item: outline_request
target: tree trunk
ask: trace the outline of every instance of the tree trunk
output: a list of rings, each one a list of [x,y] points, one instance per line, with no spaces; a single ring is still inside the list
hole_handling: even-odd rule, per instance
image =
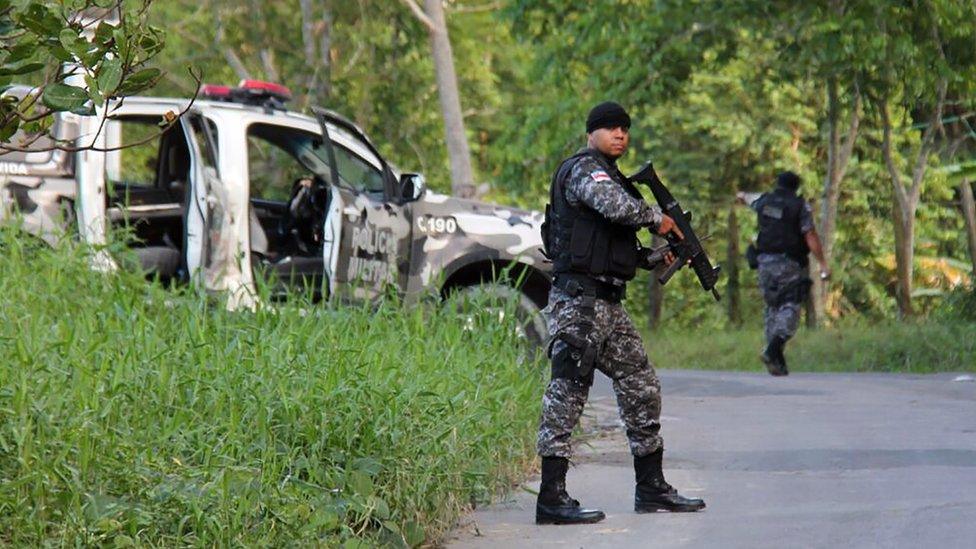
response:
[[[313,69],[307,72],[304,87],[305,98],[304,105],[327,102],[331,91],[331,53],[332,19],[330,6],[327,2],[323,3],[321,20],[316,21],[313,6],[313,0],[300,0],[299,4],[302,18],[302,36],[303,50],[306,66]],[[318,37],[318,45],[315,43]]]
[[[897,278],[895,290],[900,316],[905,318],[913,316],[912,291],[914,249],[914,234],[915,208],[911,207],[906,209],[896,197],[893,206],[893,219],[895,230],[895,244],[896,274]]]
[[[964,218],[971,262],[973,267],[973,280],[976,284],[976,202],[974,202],[974,196],[972,184],[968,179],[964,179],[960,185],[961,206]]]
[[[892,126],[889,113],[888,97],[884,96],[880,98],[878,106],[883,128],[882,153],[886,167],[892,182],[893,192],[893,217],[895,231],[896,273],[897,277],[896,296],[901,318],[913,316],[912,296],[915,216],[920,198],[922,181],[926,172],[928,156],[932,149],[936,133],[940,129],[947,91],[948,82],[944,77],[938,83],[938,99],[922,137],[915,161],[909,188],[903,182],[903,177],[895,161],[892,140]]]
[[[725,269],[727,276],[727,285],[726,289],[728,321],[731,326],[739,327],[742,323],[739,260],[740,255],[739,242],[739,230],[735,204],[729,206],[727,228],[727,255]]]
[[[663,306],[664,288],[657,279],[663,272],[665,266],[661,265],[650,273],[648,292],[648,322],[649,328],[653,331],[657,330],[660,326]],[[651,242],[652,247],[662,246],[665,241],[661,237],[654,235]]]
[[[425,12],[431,23],[428,27],[431,40],[434,65],[442,113],[444,120],[445,132],[450,164],[452,194],[461,197],[474,197],[475,188],[469,148],[465,132],[457,82],[450,42],[443,9],[442,0],[424,0]]]
[[[835,237],[836,221],[841,187],[859,130],[861,100],[858,86],[853,87],[854,101],[846,137],[842,144],[840,133],[840,99],[838,93],[838,83],[836,78],[830,78],[827,84],[828,106],[828,158],[822,198],[821,220],[819,233],[822,240],[824,256],[829,266],[832,262],[832,254]],[[808,324],[816,325],[825,315],[829,284],[820,280],[816,273],[811,277],[814,282],[811,292],[811,299],[808,304]]]

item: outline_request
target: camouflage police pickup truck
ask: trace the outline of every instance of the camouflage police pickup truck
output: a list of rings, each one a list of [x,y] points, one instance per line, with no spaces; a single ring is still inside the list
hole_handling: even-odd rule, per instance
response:
[[[400,172],[382,157],[366,135],[355,124],[330,111],[315,108],[311,117],[283,109],[290,94],[284,86],[247,80],[238,87],[204,86],[199,100],[131,97],[106,107],[98,116],[59,115],[53,134],[93,148],[79,152],[42,151],[46,143],[34,143],[39,152],[0,154],[0,217],[18,217],[30,233],[52,243],[74,224],[81,239],[96,245],[104,242],[111,226],[126,225],[135,230],[135,252],[144,269],[167,282],[198,284],[203,290],[226,292],[231,307],[254,303],[256,279],[270,279],[282,285],[304,285],[324,299],[369,300],[394,287],[410,302],[431,291],[443,296],[455,291],[488,292],[517,298],[527,335],[538,340],[546,330],[537,313],[546,303],[550,281],[549,268],[541,254],[541,214],[440,195],[425,188],[421,175]],[[166,113],[187,112],[165,132],[157,125]],[[495,276],[508,266],[518,286],[495,283]],[[101,267],[116,268],[115,258],[101,257]]]

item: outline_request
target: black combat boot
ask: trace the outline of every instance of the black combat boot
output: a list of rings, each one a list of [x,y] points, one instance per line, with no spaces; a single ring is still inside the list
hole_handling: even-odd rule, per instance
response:
[[[774,376],[785,376],[789,374],[785,359],[784,350],[786,340],[778,336],[771,340],[761,355],[761,359],[766,366],[769,373]]]
[[[662,469],[663,449],[659,449],[653,453],[646,456],[634,458],[634,465],[636,476],[635,511],[639,513],[655,512],[659,510],[674,512],[692,512],[702,510],[706,505],[702,499],[694,498],[687,498],[678,494],[676,490],[665,481]]]
[[[542,457],[542,480],[537,502],[536,517],[536,524],[568,524],[591,523],[599,522],[605,518],[605,514],[599,510],[581,508],[579,502],[568,496],[565,487],[565,480],[568,467],[568,459],[559,457]]]

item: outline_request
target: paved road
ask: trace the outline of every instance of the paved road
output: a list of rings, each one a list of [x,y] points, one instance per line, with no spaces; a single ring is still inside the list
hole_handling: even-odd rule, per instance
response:
[[[784,379],[749,373],[661,371],[664,405],[665,470],[669,481],[687,495],[705,497],[708,507],[703,513],[635,515],[632,511],[633,465],[617,417],[609,384],[603,379],[594,384],[584,423],[587,445],[581,445],[568,479],[569,493],[587,505],[603,508],[609,517],[600,524],[581,526],[535,526],[533,495],[520,489],[507,500],[477,511],[466,518],[448,546],[461,548],[626,547],[976,547],[976,382],[954,381],[955,375],[794,374]],[[537,490],[538,476],[524,485]]]

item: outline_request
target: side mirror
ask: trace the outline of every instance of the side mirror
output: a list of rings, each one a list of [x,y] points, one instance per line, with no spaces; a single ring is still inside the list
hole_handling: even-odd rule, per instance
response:
[[[409,202],[417,200],[423,195],[426,189],[426,183],[423,175],[414,173],[405,173],[401,175],[399,183],[401,199],[405,202]]]

